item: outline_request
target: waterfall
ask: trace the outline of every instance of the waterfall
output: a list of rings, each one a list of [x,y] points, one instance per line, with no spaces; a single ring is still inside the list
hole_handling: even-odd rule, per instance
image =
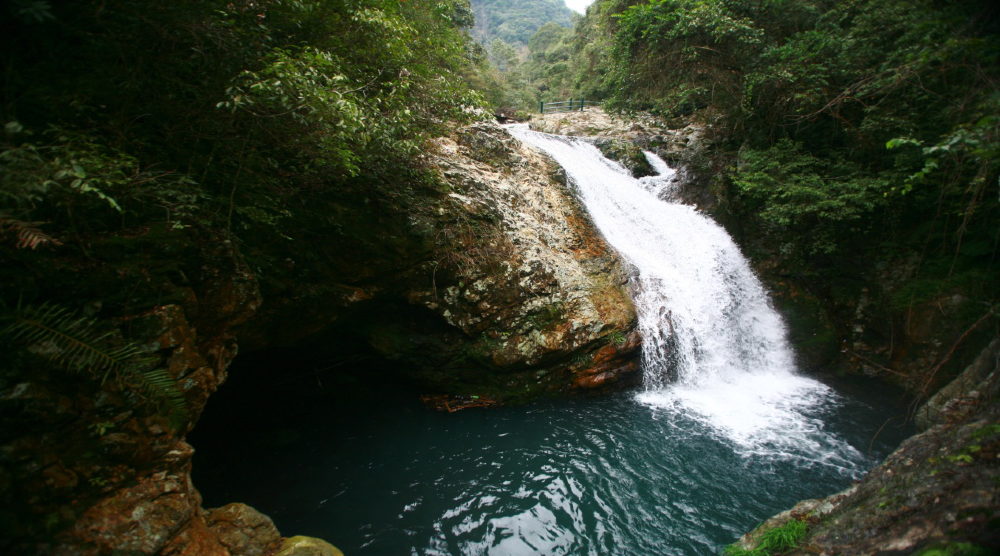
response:
[[[693,207],[672,201],[675,171],[652,153],[645,153],[660,176],[634,180],[622,166],[603,157],[598,149],[584,139],[554,136],[531,131],[523,126],[511,126],[512,135],[554,157],[564,167],[572,186],[607,241],[634,267],[633,294],[643,338],[642,360],[645,390],[636,399],[665,414],[698,421],[745,453],[768,454],[851,468],[858,453],[843,441],[824,432],[822,416],[838,399],[824,384],[798,374],[782,320],[770,303],[768,295],[736,244],[723,228]]]

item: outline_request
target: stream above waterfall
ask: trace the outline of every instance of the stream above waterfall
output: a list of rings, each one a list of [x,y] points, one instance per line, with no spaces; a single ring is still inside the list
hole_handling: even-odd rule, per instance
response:
[[[723,229],[693,207],[672,203],[670,168],[649,154],[661,176],[636,181],[584,140],[546,136],[515,127],[511,133],[557,158],[601,233],[634,270],[631,283],[643,338],[643,388],[606,397],[546,401],[524,406],[441,414],[422,408],[416,390],[397,384],[389,374],[329,372],[285,356],[233,363],[232,380],[211,402],[190,441],[195,447],[194,480],[209,507],[235,500],[249,504],[272,517],[284,535],[304,534],[328,539],[350,555],[514,555],[537,554],[714,555],[756,524],[802,499],[825,496],[847,487],[894,448],[909,431],[886,423],[904,413],[901,394],[861,379],[820,379],[797,372],[783,323],[736,245]],[[283,376],[280,368],[297,369],[285,387],[259,392],[260,376]],[[240,384],[241,366],[258,379]]]

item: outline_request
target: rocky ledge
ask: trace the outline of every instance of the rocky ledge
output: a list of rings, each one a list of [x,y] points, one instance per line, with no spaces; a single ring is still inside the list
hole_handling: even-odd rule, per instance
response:
[[[680,201],[710,212],[716,212],[719,199],[718,189],[723,172],[711,148],[710,136],[712,127],[710,121],[678,120],[664,120],[640,114],[627,118],[610,114],[599,108],[582,111],[537,115],[530,122],[531,129],[542,132],[587,138],[593,141],[605,156],[620,163],[637,178],[653,173],[642,154],[643,150],[653,152],[667,162],[677,171],[674,179],[684,187],[670,189]]]

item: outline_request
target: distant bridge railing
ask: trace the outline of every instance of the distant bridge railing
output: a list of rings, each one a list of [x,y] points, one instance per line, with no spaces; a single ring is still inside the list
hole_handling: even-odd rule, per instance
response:
[[[583,111],[587,108],[600,107],[601,102],[597,101],[581,99],[577,100],[571,99],[567,101],[555,102],[540,102],[540,114],[576,111]]]

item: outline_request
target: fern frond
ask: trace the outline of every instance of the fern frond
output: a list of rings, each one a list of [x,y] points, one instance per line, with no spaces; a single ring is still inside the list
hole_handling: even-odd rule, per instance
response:
[[[188,412],[186,400],[174,379],[170,377],[165,368],[158,367],[137,375],[145,391],[151,395],[158,397],[165,406],[166,414],[175,430],[179,430],[187,418]]]
[[[135,383],[148,397],[153,399],[175,427],[179,427],[187,418],[187,404],[176,382],[163,368],[148,368],[152,363],[141,348],[134,344],[121,342],[113,330],[103,332],[97,319],[77,316],[76,312],[51,303],[44,303],[38,306],[18,306],[13,314],[5,317],[10,323],[0,330],[0,334],[5,334],[30,346],[32,351],[71,371],[86,371],[101,377],[102,387],[112,374],[120,384]]]
[[[129,358],[140,352],[134,345],[115,346],[112,340],[113,331],[101,332],[95,319],[76,316],[76,313],[54,304],[44,303],[39,306],[19,307],[13,316],[11,324],[4,330],[14,338],[35,346],[36,352],[46,357],[58,365],[73,371],[90,370],[98,373],[103,372],[102,385],[110,373],[119,373],[126,365]]]
[[[4,234],[8,231],[12,231],[16,232],[17,241],[16,248],[20,249],[25,248],[29,248],[33,250],[42,245],[63,245],[59,240],[42,231],[38,226],[45,224],[44,222],[27,222],[12,217],[8,212],[0,211],[0,235]]]

